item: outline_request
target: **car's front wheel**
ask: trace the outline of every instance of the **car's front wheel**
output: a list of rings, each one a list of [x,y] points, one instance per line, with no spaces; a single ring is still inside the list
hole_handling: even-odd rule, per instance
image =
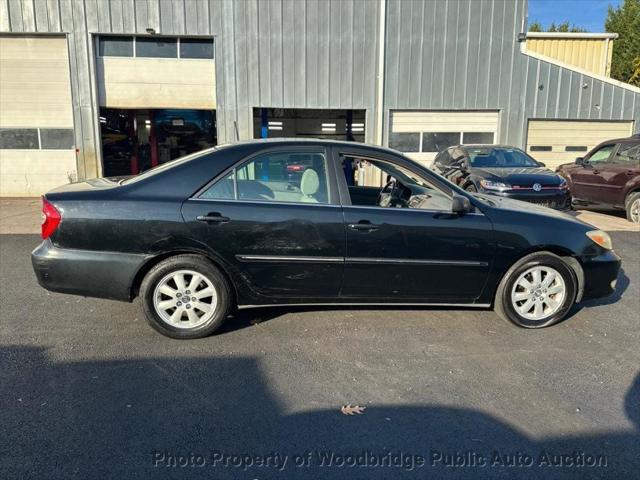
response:
[[[209,335],[219,328],[230,311],[232,299],[230,288],[224,276],[209,260],[197,255],[177,255],[161,262],[149,271],[141,284],[140,295],[145,315],[148,322],[154,329],[167,336],[179,339],[188,339],[201,338]]]
[[[494,307],[499,316],[519,326],[526,328],[543,328],[554,324],[562,320],[575,302],[577,291],[577,283],[572,268],[558,256],[548,252],[537,252],[524,257],[509,269],[498,286]]]

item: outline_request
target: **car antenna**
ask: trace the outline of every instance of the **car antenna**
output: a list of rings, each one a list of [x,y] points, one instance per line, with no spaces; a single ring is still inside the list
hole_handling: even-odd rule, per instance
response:
[[[234,120],[234,129],[235,133],[236,141],[239,142],[239,134],[237,122],[238,121]]]

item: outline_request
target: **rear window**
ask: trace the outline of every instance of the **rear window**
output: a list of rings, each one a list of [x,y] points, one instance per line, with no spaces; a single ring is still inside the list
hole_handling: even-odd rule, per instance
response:
[[[205,155],[219,149],[218,147],[212,147],[212,148],[196,152],[183,157],[177,158],[161,164],[135,176],[127,178],[121,181],[120,184],[131,184],[150,177],[174,167]]]

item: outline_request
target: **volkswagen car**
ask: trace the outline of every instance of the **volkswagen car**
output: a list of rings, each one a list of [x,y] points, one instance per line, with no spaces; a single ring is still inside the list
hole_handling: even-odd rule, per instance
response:
[[[434,169],[467,191],[478,192],[525,201],[560,210],[570,209],[571,199],[568,185],[565,179],[535,160],[523,151],[515,147],[495,145],[458,145],[447,149],[437,155],[434,161]]]
[[[471,192],[392,150],[349,142],[280,139],[252,141],[212,148],[159,166],[137,176],[116,181],[104,178],[63,186],[43,195],[42,243],[32,252],[33,268],[40,284],[51,291],[125,301],[138,298],[148,323],[164,335],[182,339],[203,337],[216,331],[234,309],[280,305],[419,305],[494,308],[498,315],[519,326],[529,328],[547,327],[564,319],[576,303],[612,294],[621,264],[606,233],[562,213],[500,196]],[[306,165],[301,177],[292,181],[283,165],[295,163]],[[344,164],[362,164],[358,183],[346,178]]]

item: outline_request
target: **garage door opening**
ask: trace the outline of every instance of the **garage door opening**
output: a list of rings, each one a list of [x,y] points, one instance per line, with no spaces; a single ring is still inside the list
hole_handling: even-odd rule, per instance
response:
[[[178,109],[128,109],[100,108],[100,122],[102,142],[103,172],[105,177],[114,176],[134,175],[162,163],[213,146],[217,144],[215,119],[215,111]]]
[[[254,120],[254,138],[289,138],[300,137],[365,142],[365,110],[336,110],[300,109],[254,108],[253,114]]]

